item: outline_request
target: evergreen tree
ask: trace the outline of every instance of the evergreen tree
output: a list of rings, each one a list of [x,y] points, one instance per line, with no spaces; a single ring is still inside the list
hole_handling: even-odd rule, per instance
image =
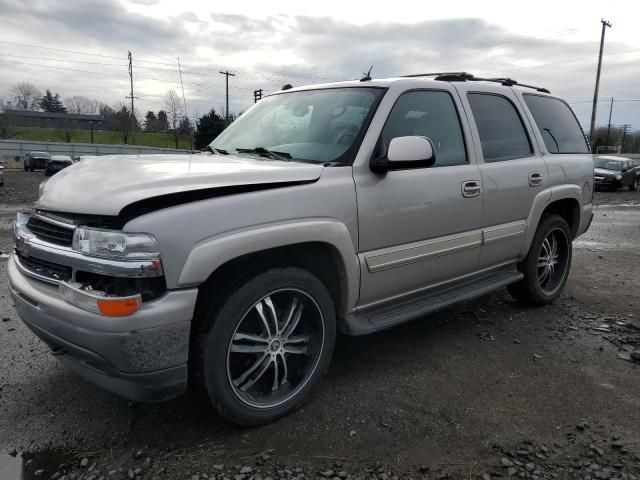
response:
[[[59,95],[57,92],[54,96],[48,88],[45,94],[40,100],[39,105],[42,110],[46,112],[52,112],[65,113],[67,111],[59,97]]]
[[[157,124],[156,131],[166,132],[167,131],[169,127],[169,123],[168,118],[166,111],[162,110],[160,110],[157,115]]]
[[[144,131],[147,132],[156,132],[157,130],[158,124],[158,120],[154,112],[152,111],[148,111],[145,116],[145,122]]]
[[[211,109],[211,111],[201,117],[196,123],[196,130],[194,135],[195,147],[198,150],[202,150],[222,132],[225,128],[225,119],[216,113],[215,109]]]

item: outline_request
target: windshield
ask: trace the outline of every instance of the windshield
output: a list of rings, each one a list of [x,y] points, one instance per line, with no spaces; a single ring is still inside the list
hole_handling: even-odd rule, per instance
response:
[[[346,157],[358,138],[384,91],[378,88],[361,88],[340,88],[292,92],[266,97],[235,121],[211,143],[210,147],[221,153],[265,154],[265,149],[284,159],[322,163],[336,161],[347,161]]]
[[[594,167],[599,168],[610,170],[619,171],[623,169],[623,163],[620,161],[613,160],[601,158],[596,158],[594,161]]]

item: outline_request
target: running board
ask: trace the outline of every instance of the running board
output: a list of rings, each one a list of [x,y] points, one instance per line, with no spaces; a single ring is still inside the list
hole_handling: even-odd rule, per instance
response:
[[[478,297],[523,279],[523,274],[517,270],[515,264],[507,267],[448,283],[442,286],[434,287],[422,292],[378,305],[357,311],[347,316],[341,326],[342,332],[348,335],[363,335],[386,329],[418,318],[457,303]]]

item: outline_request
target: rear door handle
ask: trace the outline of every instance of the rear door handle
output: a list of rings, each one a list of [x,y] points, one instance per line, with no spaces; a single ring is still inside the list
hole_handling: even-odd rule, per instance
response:
[[[528,180],[530,187],[534,187],[542,185],[543,181],[543,177],[540,173],[536,172],[531,172],[533,173],[529,173]]]
[[[474,197],[478,196],[481,192],[481,185],[479,181],[474,180],[470,181],[466,181],[462,183],[462,196],[466,198]]]

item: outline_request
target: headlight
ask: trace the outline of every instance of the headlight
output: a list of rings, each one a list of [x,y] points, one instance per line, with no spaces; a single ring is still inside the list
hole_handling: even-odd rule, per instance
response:
[[[156,239],[152,235],[144,233],[130,233],[108,230],[97,229],[85,227],[77,227],[74,232],[72,248],[87,255],[93,256],[127,260],[155,259],[160,257],[159,245]]]
[[[615,177],[617,181],[620,181],[622,179],[622,175],[618,174]]]

